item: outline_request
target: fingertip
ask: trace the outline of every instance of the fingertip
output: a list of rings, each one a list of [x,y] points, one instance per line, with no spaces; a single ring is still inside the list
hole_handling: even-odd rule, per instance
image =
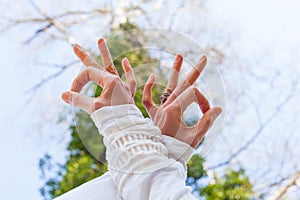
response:
[[[73,50],[76,55],[79,56],[82,50],[81,46],[78,44],[74,44],[73,46]]]
[[[175,61],[173,65],[173,69],[179,72],[181,68],[182,64],[183,58],[181,54],[177,54],[175,58]]]
[[[151,73],[148,80],[149,83],[154,83],[155,81],[155,75],[152,73]]]
[[[125,72],[126,73],[131,70],[131,66],[127,58],[125,58],[127,57],[123,58],[121,62],[122,62],[122,66]]]
[[[181,54],[177,54],[176,57],[176,61],[178,61],[182,60],[183,56]]]
[[[206,55],[202,55],[201,60],[200,58],[200,62],[202,62],[206,63],[207,62],[207,58]]]
[[[127,57],[126,57],[122,59],[122,64],[130,65],[129,60],[128,61]]]
[[[98,45],[102,44],[104,40],[102,37],[98,39]]]
[[[81,49],[81,46],[78,44],[74,44],[73,47],[73,49]]]
[[[72,96],[71,92],[67,91],[67,92],[62,93],[61,97],[63,101],[69,104],[72,102]]]
[[[222,108],[218,106],[219,107],[214,107],[213,114],[215,117],[216,119],[222,112]]]

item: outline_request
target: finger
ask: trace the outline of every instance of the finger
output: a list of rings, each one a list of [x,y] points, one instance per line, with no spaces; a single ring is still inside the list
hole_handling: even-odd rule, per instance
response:
[[[96,61],[95,59],[82,49],[80,45],[76,44],[73,46],[73,50],[76,55],[81,61],[85,66],[91,66],[96,68],[103,69]]]
[[[100,52],[102,56],[102,59],[104,67],[107,71],[115,75],[119,76],[119,75],[113,63],[110,52],[103,38],[100,38],[98,41],[98,47]]]
[[[182,55],[178,54],[177,56],[176,54],[176,58],[174,63],[173,66],[170,78],[169,78],[166,89],[165,88],[165,92],[171,94],[174,90],[176,87],[178,83],[179,76],[181,67],[182,65],[183,59]]]
[[[142,102],[148,113],[151,118],[154,118],[156,112],[158,108],[152,99],[152,89],[154,84],[155,78],[156,77],[152,74],[151,74],[146,83],[144,87]]]
[[[194,102],[195,98],[195,92],[194,92],[192,87],[189,87],[181,94],[177,97],[175,101],[172,102],[169,106],[173,108],[171,109],[176,109],[180,110],[182,116],[183,113],[189,105],[193,102]]]
[[[186,109],[190,104],[194,102],[198,104],[202,112],[203,113],[208,112],[206,111],[210,109],[210,105],[208,101],[204,95],[195,87],[194,86],[190,86],[181,94],[176,98],[176,100],[171,103],[170,106],[175,106],[181,110],[181,114],[183,114]]]
[[[136,81],[134,72],[127,58],[124,58],[122,61],[122,66],[125,73],[126,78],[126,82],[129,87],[130,90],[132,94],[132,96],[134,96],[136,89]]]
[[[207,62],[207,60],[206,56],[202,56],[200,60],[197,64],[187,76],[185,80],[182,81],[170,96],[166,102],[165,104],[167,105],[173,102],[179,94],[180,94],[190,86],[194,84],[197,79],[204,68]]]
[[[202,113],[206,113],[210,108],[210,106],[209,102],[205,96],[199,91],[197,87],[193,87],[193,89],[195,93],[195,97],[194,101],[198,104],[202,112]]]
[[[92,67],[87,67],[81,72],[79,74],[74,80],[72,84],[71,90],[76,92],[80,92],[85,85],[89,82],[92,81],[96,83],[104,89],[105,88],[105,84],[110,84],[117,79],[119,79],[119,77],[113,75],[105,71],[100,70]]]
[[[92,108],[94,99],[90,97],[84,95],[76,92],[68,91],[63,93],[62,96],[63,101],[69,104],[79,108],[90,114],[92,112]]]
[[[214,107],[212,108],[211,108],[206,112],[204,114],[197,124],[191,127],[192,129],[196,129],[198,139],[202,139],[205,134],[206,134],[209,129],[213,124],[217,117],[221,114],[222,110],[222,108],[220,107]]]
[[[200,74],[203,70],[206,65],[207,61],[207,58],[204,54],[199,61],[189,74],[187,76],[186,81],[190,84],[188,85],[193,85],[200,75]]]

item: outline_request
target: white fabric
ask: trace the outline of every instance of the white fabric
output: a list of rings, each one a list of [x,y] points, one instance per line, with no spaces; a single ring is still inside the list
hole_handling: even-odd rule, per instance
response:
[[[107,149],[107,157],[109,168],[109,172],[63,195],[55,200],[64,200],[71,199],[75,200],[84,199],[92,200],[97,199],[120,199],[120,197],[131,200],[164,199],[198,199],[191,194],[191,189],[185,185],[186,173],[186,164],[193,152],[193,148],[186,144],[173,138],[167,136],[163,136],[163,142],[161,132],[157,127],[153,125],[152,121],[144,118],[136,106],[132,105],[115,106],[105,107],[94,112],[91,116],[99,130],[104,137],[104,143]]]
[[[57,198],[54,199],[56,200],[119,200],[122,198],[118,197],[116,189],[109,172],[106,172],[105,174],[86,183],[81,185],[62,195]]]

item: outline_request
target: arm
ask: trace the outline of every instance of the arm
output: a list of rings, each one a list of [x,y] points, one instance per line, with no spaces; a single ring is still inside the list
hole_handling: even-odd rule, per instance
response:
[[[92,180],[73,189],[66,193],[54,199],[57,200],[108,200],[117,200],[122,199],[117,195],[116,191],[115,186],[109,172],[105,173],[99,177]]]
[[[104,68],[96,63],[84,52],[83,52],[79,46],[75,46],[74,48],[76,55],[78,55],[85,65],[91,66],[82,72],[74,81],[72,87],[72,91],[64,93],[63,96],[64,101],[77,107],[79,107],[89,113],[95,112],[99,109],[109,106],[128,104],[134,104],[132,97],[134,96],[135,88],[135,81],[133,72],[128,61],[129,60],[122,60],[122,65],[126,75],[126,83],[122,83],[115,72],[111,59],[109,56],[103,59]],[[203,95],[195,88],[186,90],[192,82],[196,80],[199,75],[199,73],[197,69],[188,75],[193,80],[188,80],[187,85],[183,81],[183,86],[171,95],[167,103],[159,109],[152,104],[151,104],[149,92],[153,84],[153,80],[147,83],[148,87],[144,89],[147,94],[148,91],[148,98],[143,99],[143,104],[147,103],[147,99],[150,103],[146,108],[149,114],[157,126],[170,136],[178,139],[182,141],[181,143],[174,139],[176,141],[184,148],[186,147],[183,142],[189,144],[193,147],[198,144],[201,140],[206,131],[205,130],[213,121],[213,115],[217,109],[213,108],[211,109],[203,104]],[[180,115],[184,110],[192,101],[194,101],[207,110],[205,112],[203,119],[200,120],[196,128],[196,125],[190,129],[186,127],[182,126],[181,119]],[[101,96],[97,98],[92,98],[84,96],[79,93],[83,86],[90,81],[97,82],[103,89]],[[183,160],[180,156],[176,156],[176,152],[182,153],[183,151],[179,149],[169,153],[170,156],[175,155],[174,158],[182,163],[181,168],[182,166],[184,172],[186,171],[186,162],[191,155],[187,154],[183,156]],[[153,149],[158,150],[160,154],[155,153],[155,157],[159,160],[157,155],[163,156],[163,161],[170,163],[166,159],[166,154],[162,151],[163,147]],[[158,170],[159,172],[162,166],[155,162],[148,163],[151,169],[156,169],[156,163],[158,166]],[[140,148],[144,148],[142,144],[137,144],[136,147],[137,152],[132,152],[139,154]],[[107,49],[103,48],[103,41],[99,40],[98,44],[100,49],[106,51]],[[122,155],[123,150],[113,156],[115,158],[119,158],[118,156]],[[114,141],[124,142],[124,138],[120,137],[121,138],[114,139]],[[170,122],[170,121],[176,124],[177,126],[173,126],[168,123],[158,123],[161,122]],[[149,138],[145,137],[144,142],[152,140],[152,137]],[[184,174],[183,183],[186,176],[184,173],[180,173],[177,178]],[[161,146],[161,138],[159,141],[152,141],[155,142],[159,142],[160,145],[156,144],[154,146]],[[174,101],[176,96],[180,96],[180,100]],[[141,137],[132,143],[135,143],[144,138]],[[186,99],[192,95],[195,97],[189,100]],[[151,113],[152,108],[155,108],[155,114]],[[142,149],[141,153],[145,155],[145,149]],[[183,95],[178,95],[186,89]],[[153,188],[148,186],[148,190],[153,190]],[[146,126],[145,132],[149,131]],[[203,68],[203,64],[198,66]],[[140,160],[136,160],[138,165]],[[186,132],[192,130],[192,132],[188,133]],[[170,160],[176,163],[174,159]],[[132,139],[132,137],[128,137],[128,139]],[[144,169],[148,170],[148,166]],[[174,119],[174,114],[177,116]],[[152,155],[152,150],[149,155]],[[128,156],[125,152],[125,157]],[[105,51],[104,55],[108,53]],[[116,93],[118,95],[113,97]],[[161,117],[160,120],[157,116]],[[181,103],[183,106],[181,109]],[[184,127],[184,130],[180,129]],[[166,144],[170,145],[170,142]],[[201,127],[199,131],[197,130]],[[111,152],[116,152],[112,150]]]
[[[136,106],[132,105],[121,105],[105,107],[94,112],[91,116],[99,130],[104,135],[104,142],[107,148],[107,158],[111,175],[119,193],[124,199],[196,199],[191,193],[190,188],[185,185],[185,170],[183,165],[173,159],[168,159],[166,146],[162,142],[162,136],[160,130],[149,120],[144,118]]]
[[[117,190],[111,176],[110,170],[102,175],[84,184],[79,186],[64,194],[54,199],[57,200],[80,200],[84,199],[89,200],[97,200],[101,199],[110,200],[117,200],[122,198],[117,194]],[[168,152],[168,158],[173,159],[178,161],[182,164],[183,170],[184,168],[183,178],[186,179],[186,164],[192,155],[194,150],[189,145],[174,138],[168,136],[162,135],[162,140],[166,147]],[[88,196],[85,194],[89,194]]]

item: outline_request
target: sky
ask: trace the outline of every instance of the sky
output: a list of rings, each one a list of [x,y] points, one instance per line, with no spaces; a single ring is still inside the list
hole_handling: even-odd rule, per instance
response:
[[[43,134],[50,128],[54,131],[61,129],[66,130],[66,124],[53,126],[57,120],[54,114],[60,112],[66,107],[60,99],[61,92],[67,89],[78,70],[69,70],[61,79],[65,82],[51,82],[37,95],[47,96],[47,102],[38,102],[35,96],[30,102],[31,93],[27,91],[42,78],[48,70],[37,68],[22,68],[23,63],[28,60],[22,55],[29,55],[28,49],[22,45],[23,40],[22,33],[31,31],[17,28],[0,34],[0,54],[2,59],[0,78],[1,83],[0,126],[1,133],[0,150],[1,163],[0,167],[1,187],[1,198],[6,199],[42,199],[37,189],[42,185],[39,177],[38,160],[45,152],[52,151],[62,156],[64,155],[64,145],[69,137],[61,136],[58,141],[60,145],[55,148],[51,142],[46,142],[52,139]],[[278,64],[275,68],[285,67],[297,74],[300,70],[299,60],[300,54],[300,28],[297,21],[300,17],[300,2],[295,0],[280,1],[262,0],[245,1],[233,0],[224,1],[218,0],[213,0],[208,3],[207,10],[210,20],[225,25],[224,29],[231,37],[231,51],[239,53],[239,60],[248,63],[263,62],[267,66],[274,63]],[[17,2],[8,1],[11,8],[16,15],[24,8],[15,6]],[[268,67],[256,71],[257,75],[264,74]],[[47,104],[47,109],[43,106],[39,107],[39,103]],[[40,125],[41,121],[47,122],[45,126]],[[35,56],[34,48],[32,50],[31,57]],[[69,57],[74,55],[70,54],[65,55]],[[263,60],[260,55],[264,54]],[[3,5],[1,12],[5,9]],[[286,73],[286,77],[291,75]]]

